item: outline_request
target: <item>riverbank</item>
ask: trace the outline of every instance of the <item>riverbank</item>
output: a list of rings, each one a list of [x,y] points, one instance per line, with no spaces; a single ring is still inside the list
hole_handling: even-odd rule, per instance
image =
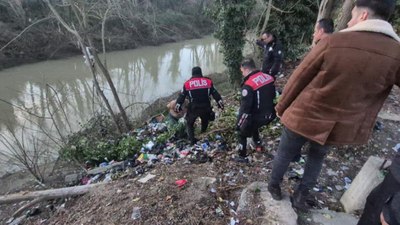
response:
[[[210,129],[209,140],[214,140],[219,134],[226,142],[227,149],[220,151],[214,147],[214,141],[210,141],[211,149],[207,154],[209,159],[198,162],[191,162],[192,155],[189,150],[189,155],[171,164],[162,162],[156,163],[143,162],[138,166],[145,168],[144,174],[135,169],[116,176],[115,180],[91,192],[85,196],[44,202],[36,206],[43,213],[28,218],[25,224],[80,224],[84,223],[103,224],[191,224],[195,221],[204,224],[228,224],[233,218],[243,224],[260,224],[266,215],[266,209],[261,203],[259,191],[254,191],[248,206],[251,212],[237,212],[241,199],[242,192],[251,184],[256,181],[266,182],[270,174],[272,157],[279,143],[279,131],[281,127],[279,121],[262,131],[266,152],[260,153],[251,150],[251,163],[247,165],[238,164],[231,160],[235,153],[236,141],[230,137],[231,114],[219,116]],[[390,159],[394,154],[392,148],[399,142],[400,130],[400,122],[389,116],[384,119],[378,118],[383,126],[375,130],[368,144],[360,146],[343,146],[332,150],[327,158],[318,184],[313,190],[315,208],[327,208],[337,211],[343,211],[339,201],[347,186],[354,178],[368,157],[372,155]],[[283,182],[283,190],[287,195],[293,192],[293,188],[302,174],[301,170],[305,155],[300,162],[291,164],[288,175]],[[381,111],[387,114],[394,115],[399,114],[399,88],[394,88]],[[234,91],[216,86],[221,90],[229,90],[224,95],[226,103],[226,111],[235,112],[239,104]],[[4,217],[0,222],[6,221],[19,205],[0,207],[0,217]],[[299,224],[308,225],[313,225],[308,214],[299,214]],[[143,183],[138,181],[151,174],[156,177]],[[174,184],[179,180],[187,180],[181,189]],[[286,77],[276,83],[281,88],[286,82]],[[166,99],[156,104],[163,105],[170,99]]]
[[[73,138],[77,142],[81,141],[84,138],[93,142],[91,146],[88,146],[90,152],[94,152],[96,147],[100,145],[100,143],[110,142],[114,143],[120,141],[123,135],[117,133],[115,127],[105,125],[108,124],[112,124],[111,118],[103,115],[99,115],[89,119],[89,122],[83,125],[81,130],[73,134],[69,134],[69,146],[74,144]],[[50,163],[43,167],[45,182],[48,187],[60,187],[64,185],[64,178],[67,174],[84,172],[82,171],[84,160],[79,163],[75,161],[67,160],[59,158],[59,160]],[[26,190],[31,190],[39,187],[37,182],[35,181],[30,173],[24,169],[20,171],[6,174],[0,177],[0,195],[12,192]],[[143,111],[140,116],[136,118],[132,121],[134,128],[141,128],[152,116],[160,114],[167,114],[166,106],[170,100],[176,99],[179,91],[165,97],[159,98],[147,106]],[[222,95],[225,95],[231,92],[231,88],[227,76],[221,73],[222,74],[211,74],[210,76]],[[99,158],[101,156],[93,154],[94,157]],[[111,146],[105,146],[105,148],[111,148]],[[100,150],[96,152],[100,154]],[[109,160],[113,160],[111,157]],[[95,164],[98,162],[92,162]]]
[[[103,39],[101,27],[104,21],[104,42],[107,52],[121,50],[133,49],[143,46],[156,46],[161,44],[196,38],[211,34],[213,30],[213,24],[205,14],[205,7],[208,1],[203,1],[199,3],[191,1],[175,2],[155,1],[146,3],[118,2],[108,12],[108,18],[104,20],[99,16],[107,7],[101,3],[85,6],[94,10],[86,12],[91,24],[89,33],[98,51],[102,53]],[[23,0],[18,3],[12,3],[0,5],[0,47],[0,70],[24,64],[53,59],[58,59],[81,54],[80,50],[76,45],[75,37],[68,32],[53,18],[47,6],[41,2]],[[70,5],[57,5],[56,7],[67,22],[76,22],[72,15]],[[89,31],[79,31],[85,34]]]

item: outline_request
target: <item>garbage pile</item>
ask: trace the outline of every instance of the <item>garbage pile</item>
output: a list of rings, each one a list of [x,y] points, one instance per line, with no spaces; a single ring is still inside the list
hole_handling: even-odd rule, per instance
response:
[[[185,160],[184,164],[196,164],[210,162],[215,155],[228,150],[227,144],[223,137],[219,134],[211,135],[212,140],[205,138],[198,141],[195,145],[191,145],[187,140],[179,138],[185,131],[185,125],[183,119],[174,124],[171,123],[162,116],[155,116],[145,126],[131,131],[128,135],[133,136],[143,143],[138,153],[122,162],[110,161],[105,161],[99,164],[99,168],[93,168],[88,161],[87,165],[88,173],[80,179],[80,184],[83,185],[101,182],[108,182],[117,178],[126,176],[133,177],[143,174],[153,168],[155,164],[160,163],[171,165],[178,160]]]

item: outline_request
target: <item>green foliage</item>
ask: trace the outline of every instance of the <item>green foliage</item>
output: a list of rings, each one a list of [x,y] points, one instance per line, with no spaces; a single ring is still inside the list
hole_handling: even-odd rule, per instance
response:
[[[150,140],[150,135],[147,137],[138,139],[135,134],[132,136],[128,135],[118,136],[112,131],[116,129],[111,127],[111,118],[108,116],[101,116],[101,115],[92,118],[82,129],[82,130],[72,135],[68,139],[68,145],[61,149],[60,153],[62,157],[69,159],[74,159],[80,162],[90,161],[96,163],[100,163],[104,161],[117,160],[124,160],[138,153],[144,144]],[[173,137],[181,138],[185,135],[186,127],[184,123],[168,124],[168,129],[157,134],[155,141],[158,144],[163,144]]]
[[[118,141],[109,140],[107,141],[104,140],[90,139],[86,137],[82,137],[74,140],[71,140],[68,146],[63,148],[61,151],[61,156],[69,159],[75,159],[81,162],[88,161],[96,162],[98,163],[107,160],[123,160],[133,155],[139,151],[142,145],[142,141],[137,140],[136,137],[131,136],[127,136]]]
[[[168,130],[165,132],[158,135],[156,139],[156,143],[161,144],[166,143],[170,138],[175,137],[180,138],[186,134],[186,127],[184,123],[183,123],[177,122],[179,123],[169,125]]]
[[[392,16],[391,23],[393,24],[394,28],[397,33],[400,33],[400,0],[397,0],[396,3],[396,9],[394,15]]]
[[[270,19],[266,29],[277,35],[277,36],[282,42],[285,49],[285,58],[291,60],[296,60],[306,52],[309,45],[311,45],[312,35],[318,12],[318,8],[317,1],[311,0],[283,0],[279,1],[273,1],[274,5],[286,12],[280,12],[276,10],[272,10]]]
[[[215,36],[220,42],[222,47],[221,50],[224,56],[224,64],[227,66],[231,81],[237,82],[241,80],[240,63],[243,59],[242,52],[245,41],[245,33],[247,26],[247,20],[255,2],[254,0],[237,1],[233,0],[222,0],[220,1],[215,1],[209,13],[216,24]]]

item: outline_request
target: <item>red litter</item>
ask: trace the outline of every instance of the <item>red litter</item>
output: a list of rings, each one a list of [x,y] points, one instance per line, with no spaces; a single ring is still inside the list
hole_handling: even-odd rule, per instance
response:
[[[175,182],[176,186],[177,184],[179,188],[182,188],[187,182],[187,180],[185,179],[180,179],[182,180],[178,180]]]

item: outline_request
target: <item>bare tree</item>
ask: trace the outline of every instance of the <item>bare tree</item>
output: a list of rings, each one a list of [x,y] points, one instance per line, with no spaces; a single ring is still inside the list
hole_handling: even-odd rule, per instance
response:
[[[101,97],[106,105],[107,108],[120,132],[130,129],[130,124],[127,116],[123,106],[122,105],[115,87],[110,75],[105,65],[101,61],[98,56],[93,43],[92,39],[88,33],[90,29],[89,25],[87,18],[88,18],[87,11],[85,8],[85,4],[79,1],[69,0],[70,6],[78,22],[77,26],[74,24],[70,25],[66,22],[50,2],[49,0],[44,0],[57,20],[61,23],[61,25],[77,39],[79,47],[81,48],[84,55],[92,72],[95,86],[98,93]],[[111,89],[113,96],[118,107],[126,129],[123,130],[119,124],[116,115],[112,109],[106,97],[101,89],[98,81],[96,76],[98,67],[106,79]],[[111,4],[109,3],[105,14],[103,15],[106,17],[110,9]],[[104,21],[107,19],[105,18],[102,20]],[[79,32],[78,30],[76,27],[79,27]],[[85,46],[89,46],[88,48]]]
[[[6,147],[6,151],[1,151],[0,154],[5,158],[10,159],[15,162],[15,165],[23,167],[23,169],[27,169],[34,177],[38,182],[43,183],[44,181],[44,172],[46,168],[39,165],[44,165],[48,162],[49,158],[49,151],[44,146],[46,141],[40,139],[34,135],[26,137],[25,134],[25,127],[22,127],[20,136],[12,129],[8,127],[7,130],[9,135],[7,136],[4,134],[0,134],[0,142]]]
[[[317,20],[318,21],[323,18],[332,18],[332,13],[333,15],[335,1],[333,0],[322,0],[319,6],[319,11],[318,15]]]
[[[22,1],[24,0],[0,0],[0,5],[2,5],[9,9],[13,14],[14,15],[11,15],[15,21],[17,21],[20,26],[24,27],[26,23],[26,16],[24,8],[23,10]]]
[[[351,12],[354,6],[354,4],[353,0],[344,0],[344,2],[339,14],[337,21],[338,21],[336,27],[337,30],[341,30],[347,27],[347,23],[350,21],[351,17]]]

